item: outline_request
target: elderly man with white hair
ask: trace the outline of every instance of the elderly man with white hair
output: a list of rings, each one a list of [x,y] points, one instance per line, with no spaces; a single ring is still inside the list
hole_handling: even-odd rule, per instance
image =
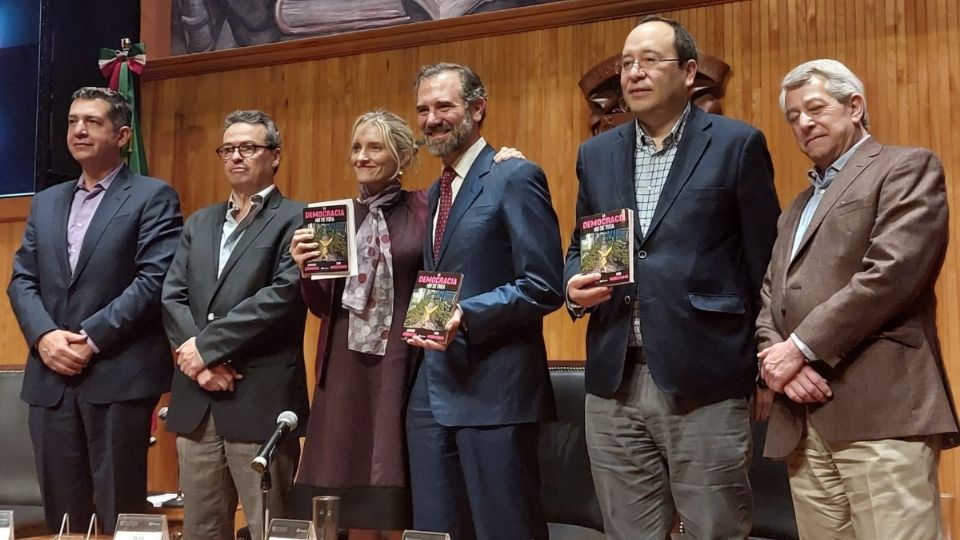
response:
[[[948,214],[943,167],[930,150],[883,145],[869,135],[866,102],[862,83],[846,66],[834,60],[814,60],[796,67],[783,79],[780,105],[802,152],[811,159],[810,187],[802,192],[780,219],[776,244],[762,290],[763,305],[757,325],[761,377],[777,394],[772,410],[764,455],[787,460],[800,537],[812,539],[940,539],[937,467],[940,450],[957,444],[958,426],[937,338],[935,283],[944,259],[948,235]]]

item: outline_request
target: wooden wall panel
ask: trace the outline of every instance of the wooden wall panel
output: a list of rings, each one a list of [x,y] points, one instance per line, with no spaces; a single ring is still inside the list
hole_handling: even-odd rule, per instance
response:
[[[350,122],[358,113],[382,106],[414,121],[411,79],[420,64],[442,60],[468,63],[480,73],[490,92],[490,108],[483,135],[494,145],[515,145],[546,169],[565,240],[573,223],[576,185],[574,166],[577,145],[588,136],[585,124],[587,109],[577,87],[579,76],[602,58],[619,51],[635,17],[511,34],[268,67],[153,81],[144,84],[144,118],[148,150],[154,172],[176,184],[190,210],[223,198],[227,193],[219,162],[211,150],[219,144],[221,117],[236,107],[258,107],[274,114],[283,131],[286,150],[278,182],[286,194],[303,201],[351,196],[355,192],[346,160]],[[960,120],[960,10],[953,0],[846,0],[749,0],[664,12],[689,26],[703,51],[722,58],[733,67],[724,102],[726,114],[758,126],[766,135],[774,159],[781,202],[786,204],[807,185],[805,173],[811,164],[799,151],[778,107],[779,81],[791,66],[816,57],[836,58],[848,64],[865,82],[873,133],[883,142],[931,147],[943,158],[948,175],[950,200],[954,209],[960,208],[955,174],[960,168],[960,158],[950,151],[954,145],[953,128]],[[947,368],[954,381],[960,381],[960,254],[953,243],[937,288],[941,301],[939,319]],[[545,333],[550,359],[583,359],[585,323],[572,323],[564,313],[556,313],[547,318]],[[426,188],[440,169],[436,159],[423,155],[418,169],[405,176],[407,186]],[[947,452],[942,462],[943,489],[956,493],[960,480],[956,452]],[[960,218],[950,221],[954,239],[960,232]],[[308,335],[308,359],[315,350]]]
[[[9,283],[14,255],[19,246],[26,222],[22,221],[0,222],[0,282],[3,286],[2,295],[0,295],[0,350],[3,354],[0,358],[0,364],[9,365],[22,365],[25,361],[27,354],[27,347],[21,333],[17,321],[13,315],[6,292],[6,288]]]
[[[288,196],[305,201],[353,196],[352,174],[346,160],[351,119],[365,110],[382,106],[414,121],[411,79],[420,64],[442,60],[465,62],[478,70],[492,96],[484,134],[492,144],[517,146],[546,170],[565,240],[573,223],[576,182],[574,167],[577,144],[587,137],[585,105],[577,87],[578,78],[597,61],[620,50],[623,39],[636,20],[632,17],[521,33],[265,67],[144,82],[142,103],[147,150],[153,174],[170,180],[180,192],[187,213],[225,197],[227,190],[220,163],[212,151],[219,144],[223,115],[236,108],[263,108],[275,116],[282,130],[286,148],[277,183]],[[951,151],[959,140],[952,128],[960,124],[960,7],[954,0],[746,0],[663,13],[687,24],[703,49],[733,66],[724,106],[727,114],[758,126],[766,134],[777,172],[777,188],[784,205],[806,186],[809,163],[798,150],[778,108],[779,80],[792,66],[815,57],[832,57],[847,63],[865,82],[873,134],[883,142],[931,147],[942,157],[948,175],[952,239],[960,238],[960,199],[956,177],[960,167],[960,154]],[[948,371],[957,388],[960,382],[960,252],[953,241],[938,284],[940,333]],[[549,316],[545,331],[550,359],[583,359],[585,323],[571,323],[564,313]],[[23,361],[26,349],[4,297],[0,301],[0,341],[7,363]],[[22,223],[0,223],[0,266],[5,287],[11,259],[22,234]],[[409,173],[404,181],[411,188],[426,188],[439,171],[438,161],[423,154],[419,168]],[[959,492],[960,467],[954,450],[941,459],[942,491]],[[310,320],[305,341],[307,360],[312,362],[317,321]],[[170,475],[169,466],[161,466],[151,474]]]

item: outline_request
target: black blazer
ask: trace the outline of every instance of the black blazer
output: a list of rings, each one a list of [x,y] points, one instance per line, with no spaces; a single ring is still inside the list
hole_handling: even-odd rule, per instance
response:
[[[773,182],[772,165],[763,135],[749,125],[691,108],[671,170],[648,230],[635,233],[635,286],[615,287],[611,299],[591,310],[587,336],[586,389],[594,395],[609,396],[621,385],[633,304],[640,301],[644,354],[654,381],[664,392],[693,394],[706,398],[744,397],[751,393],[756,371],[755,321],[760,305],[760,288],[776,235],[779,206]],[[580,147],[577,165],[579,183],[576,217],[625,208],[636,208],[634,184],[636,122],[631,122],[587,140]],[[580,270],[580,230],[575,226],[566,258],[565,283]]]
[[[298,437],[306,425],[308,409],[303,354],[305,307],[301,297],[298,271],[288,251],[293,232],[303,223],[302,204],[285,199],[276,187],[267,197],[261,210],[246,230],[227,261],[220,278],[216,277],[223,225],[227,210],[226,202],[203,208],[188,219],[179,247],[163,286],[163,320],[171,347],[177,347],[192,336],[204,361],[209,367],[227,362],[245,377],[237,381],[233,392],[208,392],[179,371],[175,371],[170,406],[166,422],[167,429],[182,434],[192,433],[210,409],[221,436],[233,442],[262,442],[272,433],[279,412],[290,409],[299,416]]]
[[[72,277],[68,258],[66,232],[76,181],[62,183],[34,195],[22,242],[14,258],[13,273],[7,292],[29,349],[21,396],[28,404],[51,407],[60,401],[67,378],[44,366],[35,347],[38,338],[55,329],[86,332],[99,349],[82,373],[73,377],[80,396],[90,403],[108,403],[157,396],[169,389],[172,371],[169,348],[164,337],[159,308],[161,283],[175,252],[183,223],[178,196],[172,187],[159,180],[134,174],[124,166],[110,185],[88,227]]]

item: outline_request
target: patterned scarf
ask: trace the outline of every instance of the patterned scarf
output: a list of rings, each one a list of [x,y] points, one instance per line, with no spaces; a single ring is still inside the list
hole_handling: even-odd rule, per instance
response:
[[[393,205],[402,197],[400,181],[395,180],[379,193],[372,195],[361,185],[359,203],[368,207],[369,212],[357,229],[356,238],[358,258],[358,275],[346,278],[341,304],[349,311],[348,332],[348,348],[358,352],[379,355],[385,355],[394,302],[393,267],[390,238],[385,217],[382,209]]]

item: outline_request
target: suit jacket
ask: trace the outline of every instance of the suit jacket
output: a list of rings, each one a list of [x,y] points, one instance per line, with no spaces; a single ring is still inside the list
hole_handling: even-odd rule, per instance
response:
[[[463,322],[452,344],[443,352],[426,350],[421,368],[426,371],[431,407],[438,424],[449,426],[500,425],[533,422],[552,417],[555,413],[546,360],[542,318],[562,305],[561,282],[562,255],[557,218],[552,206],[546,176],[538,166],[526,160],[508,160],[497,164],[493,163],[494,149],[487,144],[472,165],[451,208],[437,260],[433,256],[433,220],[439,201],[439,181],[434,183],[428,193],[427,233],[424,245],[424,267],[431,271],[463,273],[460,301]]]
[[[592,308],[587,333],[586,391],[608,398],[622,385],[628,334],[631,330],[633,303],[640,302],[644,356],[656,385],[665,392],[692,395],[711,400],[747,396],[752,390],[756,372],[755,319],[760,306],[759,291],[775,237],[779,205],[774,188],[772,165],[762,133],[743,123],[711,114],[692,107],[676,155],[648,230],[635,230],[635,286],[615,286],[611,299]],[[579,149],[577,168],[580,183],[577,204],[577,224],[583,216],[624,208],[636,209],[634,173],[637,122],[631,122],[587,140]],[[565,282],[580,271],[580,225],[575,226],[566,258]]]
[[[296,437],[305,430],[308,409],[303,354],[305,308],[300,294],[299,273],[288,251],[292,235],[303,223],[302,204],[285,199],[276,187],[266,198],[261,209],[238,242],[218,279],[216,274],[227,204],[219,203],[200,210],[188,219],[178,250],[163,286],[163,319],[171,347],[176,347],[193,336],[205,364],[210,367],[227,362],[245,378],[236,381],[234,392],[209,392],[177,370],[174,375],[171,402],[166,424],[171,431],[186,435],[195,430],[208,411],[212,413],[220,435],[233,442],[262,442],[271,435],[280,411],[291,410],[299,416]]]
[[[34,195],[21,246],[14,257],[13,274],[7,292],[29,349],[21,397],[30,404],[49,407],[59,403],[67,380],[72,378],[82,399],[94,403],[108,403],[157,396],[169,389],[172,368],[160,316],[160,288],[175,251],[182,225],[178,196],[172,187],[159,180],[134,174],[124,166],[110,185],[89,224],[72,276],[67,251],[67,225],[77,181],[64,182]],[[42,334],[58,329],[87,333],[99,350],[80,374],[69,378],[51,371],[41,360],[35,346]]]
[[[826,190],[792,260],[791,249],[801,214],[814,189],[803,191],[780,220],[778,240],[762,287],[763,308],[758,319],[757,338],[761,348],[783,341],[793,332],[822,360],[813,364],[829,383],[834,397],[824,405],[800,406],[778,393],[771,415],[764,455],[783,458],[799,444],[807,410],[810,421],[826,441],[853,441],[948,433],[947,446],[954,444],[958,426],[941,356],[935,321],[936,302],[934,286],[943,262],[948,236],[948,214],[943,170],[940,161],[926,149],[885,146],[870,138],[857,149]]]

